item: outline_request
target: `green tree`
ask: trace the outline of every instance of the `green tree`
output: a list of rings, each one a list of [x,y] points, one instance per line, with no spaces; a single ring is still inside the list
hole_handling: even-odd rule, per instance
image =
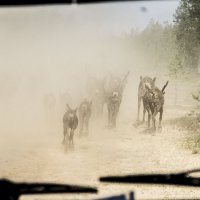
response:
[[[192,68],[193,72],[197,72],[198,64],[199,60],[200,46],[200,1],[196,0],[180,0],[180,2],[179,7],[178,7],[174,16],[175,27],[176,41],[177,47],[178,49],[181,53],[183,57],[183,65],[187,68]]]

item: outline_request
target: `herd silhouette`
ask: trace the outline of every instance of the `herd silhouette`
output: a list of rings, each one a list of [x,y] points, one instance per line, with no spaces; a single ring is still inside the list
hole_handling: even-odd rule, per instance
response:
[[[129,72],[128,72],[122,77],[116,76],[111,74],[107,77],[102,79],[98,79],[88,74],[86,81],[86,85],[87,97],[82,98],[82,100],[79,105],[75,108],[71,108],[69,104],[68,99],[70,99],[69,95],[66,93],[62,95],[62,102],[65,103],[65,112],[63,118],[63,143],[66,149],[70,149],[74,147],[74,135],[77,128],[79,127],[79,136],[89,136],[89,130],[91,117],[94,120],[100,120],[103,114],[105,104],[107,108],[107,122],[106,126],[109,130],[117,127],[117,119],[119,112],[121,103],[123,99],[123,93],[127,83]],[[161,90],[156,85],[156,77],[152,78],[147,76],[144,77],[140,76],[138,90],[138,102],[137,119],[134,125],[138,126],[145,123],[145,114],[147,113],[148,117],[147,130],[150,132],[155,132],[162,129],[162,123],[163,113],[164,99],[165,89],[168,84],[168,80]],[[54,101],[52,93],[51,95],[46,96],[45,101],[46,109],[52,109]],[[141,122],[140,117],[141,103],[143,103],[143,114]],[[156,117],[159,112],[159,123],[156,127]]]

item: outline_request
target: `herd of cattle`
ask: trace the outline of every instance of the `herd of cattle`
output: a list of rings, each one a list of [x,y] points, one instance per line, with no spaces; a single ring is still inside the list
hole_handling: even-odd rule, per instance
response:
[[[94,119],[98,119],[102,116],[103,112],[104,105],[107,105],[108,117],[107,128],[116,128],[116,121],[122,100],[124,90],[127,83],[127,79],[129,75],[129,71],[124,77],[118,77],[110,74],[109,78],[104,78],[103,80],[99,80],[94,77],[90,76],[87,77],[86,90],[88,94],[88,97],[83,99],[79,106],[75,109],[72,109],[68,103],[69,102],[65,102],[66,110],[63,117],[63,121],[64,137],[63,142],[66,148],[70,148],[74,146],[73,140],[75,131],[79,124],[79,135],[87,135],[89,131],[89,123],[92,115]],[[168,80],[161,90],[155,85],[156,78],[144,77],[140,77],[140,80],[138,90],[138,107],[137,120],[139,123],[141,102],[143,102],[143,118],[142,123],[146,122],[145,121],[145,113],[148,112],[148,129],[154,131],[156,130],[156,117],[159,112],[159,124],[158,128],[161,128],[161,126],[163,111],[165,89],[168,84]],[[150,122],[152,119],[152,126],[150,129]]]

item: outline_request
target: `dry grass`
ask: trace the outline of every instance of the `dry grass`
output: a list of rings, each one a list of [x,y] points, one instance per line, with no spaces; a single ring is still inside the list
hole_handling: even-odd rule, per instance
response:
[[[174,128],[180,130],[178,131],[183,131],[187,133],[186,138],[187,138],[184,142],[183,146],[186,148],[191,150],[193,154],[200,153],[200,110],[199,108],[195,108],[197,109],[192,110],[186,115],[182,117],[175,119],[170,120],[166,123],[169,124]]]

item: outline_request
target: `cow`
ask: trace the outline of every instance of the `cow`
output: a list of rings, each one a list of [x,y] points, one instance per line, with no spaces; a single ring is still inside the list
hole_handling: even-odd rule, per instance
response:
[[[74,139],[74,133],[78,125],[79,120],[78,122],[77,112],[77,108],[75,109],[70,108],[70,106],[68,104],[66,105],[67,109],[63,117],[63,125],[64,133],[63,131],[64,135],[63,144],[67,145],[64,147],[69,148],[74,147],[74,142],[73,137]]]
[[[106,98],[111,94],[112,94],[117,87],[118,92],[119,91],[122,95],[127,82],[127,78],[128,78],[130,72],[128,71],[126,75],[122,78],[121,78],[110,73],[110,74],[109,78],[105,78],[104,81],[104,92],[106,96]]]
[[[100,119],[102,117],[104,105],[106,101],[105,100],[104,83],[104,79],[98,79],[90,75],[87,76],[86,85],[86,90],[89,97],[92,101],[93,103],[93,116],[95,120]]]
[[[112,93],[108,98],[107,102],[108,116],[108,127],[111,128],[116,128],[116,121],[120,106],[122,98],[122,95],[119,90],[115,89]]]
[[[147,90],[143,98],[144,111],[145,109],[148,113],[148,128],[150,128],[150,121],[152,116],[152,128],[154,132],[156,129],[156,116],[159,112],[160,113],[159,120],[159,124],[158,128],[161,129],[162,129],[162,124],[161,126],[163,113],[164,100],[164,96],[165,92],[164,91],[168,84],[168,80],[164,86],[163,86],[162,90],[158,89],[155,85],[151,86],[147,84],[145,86]]]
[[[111,128],[116,128],[116,121],[119,110],[122,100],[123,93],[127,80],[127,78],[129,74],[129,71],[124,77],[123,79],[118,78],[113,76],[111,76],[112,79],[110,80],[108,85],[107,86],[107,90],[105,90],[107,107],[108,111],[108,127]]]
[[[143,98],[146,93],[147,90],[146,85],[147,85],[151,88],[153,88],[155,85],[156,77],[153,78],[153,79],[147,76],[145,77],[140,76],[140,81],[138,89],[138,108],[137,117],[137,121],[139,121],[140,117],[140,112],[141,102],[143,102],[143,118],[142,122],[144,123],[145,119],[145,115],[146,109],[144,108],[145,106],[146,101],[143,101]]]
[[[89,121],[91,116],[92,110],[92,101],[90,101],[86,99],[84,99],[81,103],[79,107],[79,116],[80,128],[79,132],[81,136],[85,131],[86,136],[87,135],[89,134]]]

